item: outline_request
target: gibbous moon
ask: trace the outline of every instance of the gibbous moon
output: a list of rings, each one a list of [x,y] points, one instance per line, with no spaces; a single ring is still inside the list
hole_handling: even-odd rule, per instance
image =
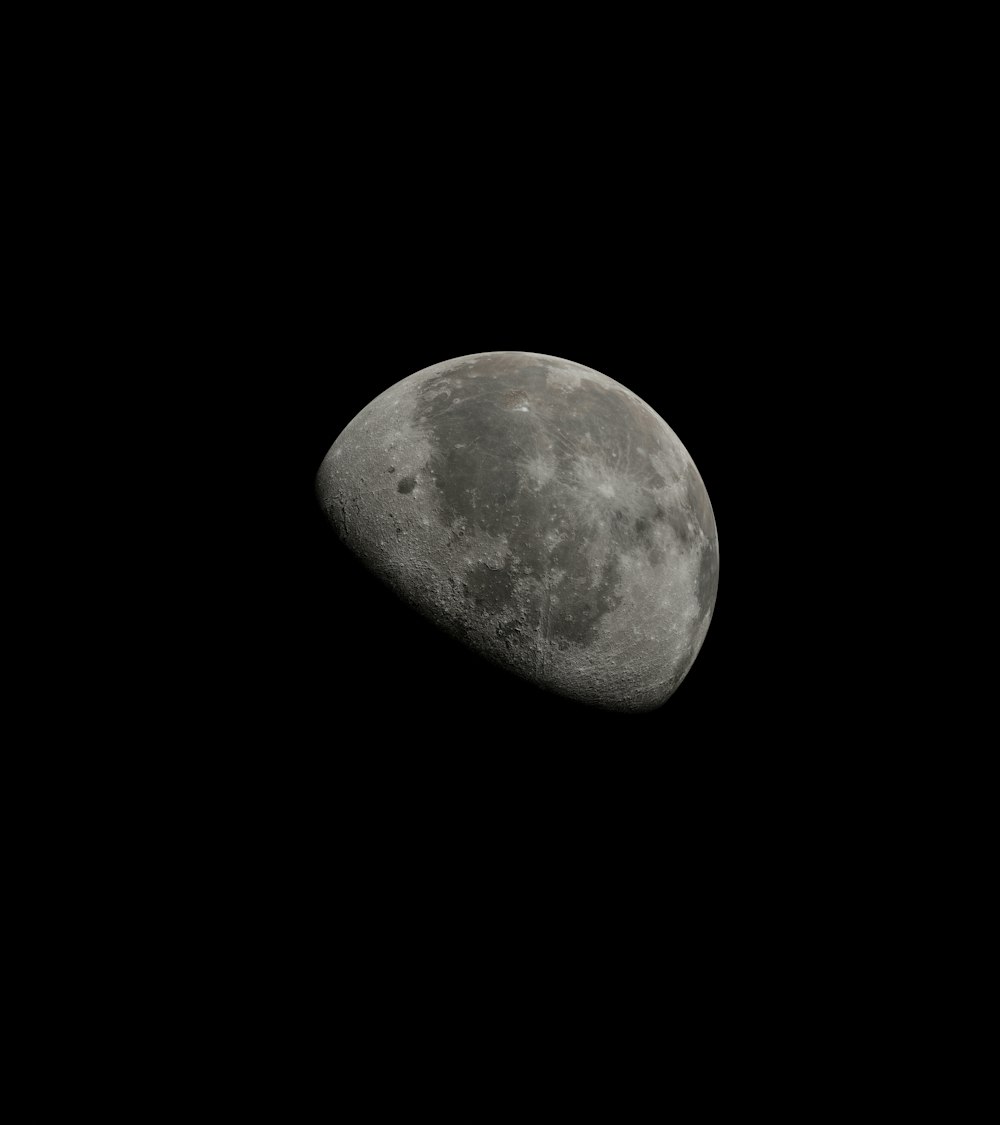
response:
[[[677,436],[654,411],[626,387],[590,368],[551,356],[522,352],[485,352],[441,362],[400,380],[366,406],[338,436],[319,468],[316,484],[319,501],[344,544],[410,604],[475,651],[541,687],[581,702],[619,711],[648,711],[661,705],[679,686],[702,646],[711,619],[718,585],[718,541],[714,515],[702,478]]]

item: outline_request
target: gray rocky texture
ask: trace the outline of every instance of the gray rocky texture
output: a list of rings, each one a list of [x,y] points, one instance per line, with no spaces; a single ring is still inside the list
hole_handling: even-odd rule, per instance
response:
[[[638,711],[659,707],[681,683],[706,637],[718,585],[718,543],[714,516],[704,484],[688,453],[666,423],[633,392],[599,372],[556,357],[524,352],[488,352],[456,358],[424,369],[388,388],[359,413],[333,443],[317,474],[317,497],[343,542],[406,601],[479,653],[541,686],[574,699],[613,710]]]

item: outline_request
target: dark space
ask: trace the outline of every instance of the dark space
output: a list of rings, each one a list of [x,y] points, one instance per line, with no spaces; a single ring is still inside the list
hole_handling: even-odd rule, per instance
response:
[[[758,110],[739,87],[718,92],[711,67],[683,82],[671,61],[645,68],[654,91],[612,101],[571,49],[551,72],[559,97],[536,100],[527,49],[495,71],[439,69],[440,104],[421,104],[426,72],[393,96],[374,57],[361,82],[340,61],[367,46],[349,38],[323,42],[324,60],[272,73],[269,50],[245,55],[261,91],[254,105],[240,82],[226,82],[218,114],[196,107],[205,147],[173,181],[158,148],[148,178],[170,181],[162,203],[141,216],[164,246],[142,254],[165,279],[162,297],[125,278],[163,326],[146,344],[169,353],[165,391],[186,418],[152,453],[185,470],[191,431],[204,437],[214,471],[193,468],[205,525],[182,519],[168,584],[197,588],[168,636],[163,702],[146,720],[170,742],[151,758],[139,737],[118,773],[136,829],[114,833],[108,853],[140,855],[141,867],[114,892],[127,920],[120,933],[99,914],[68,915],[62,925],[132,948],[136,926],[168,936],[163,956],[147,957],[135,991],[144,1008],[143,979],[197,980],[182,1024],[224,1040],[205,1003],[228,1006],[267,1051],[274,1038],[303,1044],[298,1069],[321,1075],[345,1104],[355,1057],[377,1070],[364,1095],[401,1083],[383,1035],[429,1047],[436,1019],[516,1027],[517,1043],[552,1003],[572,1018],[612,994],[639,1002],[646,1051],[672,1049],[650,1024],[661,1011],[710,1067],[722,1055],[706,1028],[770,1048],[760,1023],[773,1013],[775,975],[789,981],[788,1033],[813,1049],[802,1011],[826,1020],[826,998],[853,975],[842,949],[867,955],[871,917],[896,881],[896,854],[878,870],[871,911],[852,932],[837,904],[859,886],[843,860],[868,809],[888,802],[873,785],[867,743],[891,733],[859,722],[851,746],[831,726],[850,706],[856,670],[846,656],[831,674],[827,628],[861,648],[870,635],[839,609],[840,575],[872,564],[857,557],[856,509],[883,503],[851,438],[873,384],[904,376],[855,342],[858,323],[881,316],[882,293],[862,293],[871,258],[856,213],[868,206],[870,176],[845,176],[818,119],[791,84]],[[386,387],[431,364],[469,353],[510,349],[556,355],[600,371],[640,395],[675,431],[705,480],[719,534],[718,599],[704,646],[677,692],[658,710],[634,715],[597,710],[546,693],[488,664],[400,603],[338,541],[314,495],[315,471],[343,427]],[[497,111],[453,120],[467,82],[496,91]],[[536,102],[523,116],[510,112],[509,89],[523,82]],[[404,499],[421,485],[399,464],[389,479]],[[154,833],[160,869],[135,846],[143,831]],[[675,996],[687,986],[696,1020],[676,1015]],[[828,85],[831,103],[853,78],[840,66]],[[174,65],[163,89],[170,98],[187,77]],[[89,769],[89,729],[72,746]],[[725,1066],[710,1081],[745,1090]],[[824,493],[816,477],[836,471],[842,484]],[[148,914],[135,911],[133,889],[150,896]],[[640,519],[625,532],[641,543],[649,528]],[[486,579],[473,597],[504,598]],[[827,952],[813,936],[829,934],[842,948]],[[79,370],[100,366],[101,354],[80,356]],[[779,1045],[767,1061],[772,1072],[787,1061]]]
[[[186,848],[209,915],[246,903],[231,942],[266,941],[255,958],[360,1044],[373,1023],[417,995],[410,1015],[433,1010],[437,974],[463,990],[500,983],[526,958],[540,983],[565,971],[582,1006],[594,976],[661,1002],[685,979],[702,1001],[705,979],[734,994],[770,983],[764,947],[780,960],[808,928],[828,929],[826,882],[854,829],[843,794],[871,792],[862,728],[855,747],[828,735],[852,691],[849,663],[832,679],[822,649],[838,572],[851,566],[851,510],[860,488],[846,475],[834,509],[817,487],[816,466],[865,468],[831,440],[861,400],[853,392],[864,364],[844,348],[854,291],[825,266],[834,256],[828,213],[809,215],[809,195],[691,159],[649,164],[612,194],[575,192],[600,154],[582,149],[570,180],[540,182],[539,168],[518,157],[489,171],[497,191],[479,194],[478,157],[447,178],[431,160],[354,179],[361,161],[335,162],[324,130],[268,151],[267,187],[242,213],[238,191],[224,201],[228,229],[211,244],[226,269],[204,269],[199,316],[212,325],[211,343],[179,356],[199,424],[205,390],[218,460],[210,504],[214,557],[193,537],[183,566],[201,582],[199,628],[183,639],[199,667],[182,752],[160,762],[150,789],[171,795],[164,849]],[[635,714],[597,710],[547,693],[490,665],[402,604],[340,544],[314,494],[316,469],[343,428],[391,383],[448,358],[497,349],[557,355],[601,372],[637,393],[678,435],[704,479],[718,529],[718,594],[705,643],[678,690],[657,710]],[[422,484],[398,461],[386,487],[412,499]],[[660,515],[655,508],[621,532],[641,544]],[[507,597],[487,576],[470,594],[485,604]],[[255,1003],[256,963],[239,972],[246,1005]],[[411,178],[436,189],[413,195]]]

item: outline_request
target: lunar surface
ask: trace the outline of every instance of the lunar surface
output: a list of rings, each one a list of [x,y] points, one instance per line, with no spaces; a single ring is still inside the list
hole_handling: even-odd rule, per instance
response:
[[[361,411],[340,434],[318,469],[317,497],[343,542],[406,601],[479,653],[537,685],[587,704],[620,711],[645,711],[658,707],[678,688],[703,644],[715,604],[719,568],[716,524],[704,483],[685,448],[663,420],[629,389],[593,369],[555,357],[525,352],[489,352],[456,358],[419,371],[390,387]]]

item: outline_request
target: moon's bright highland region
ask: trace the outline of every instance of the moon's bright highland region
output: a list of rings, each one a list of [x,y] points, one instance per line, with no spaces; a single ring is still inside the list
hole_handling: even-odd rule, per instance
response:
[[[661,705],[679,686],[704,642],[719,585],[716,523],[704,483],[688,453],[668,425],[632,391],[597,371],[563,359],[533,353],[500,351],[464,356],[428,367],[396,383],[366,406],[339,435],[319,468],[316,485],[321,505],[344,543],[407,602],[479,653],[539,686],[587,704],[619,711],[648,711]]]

